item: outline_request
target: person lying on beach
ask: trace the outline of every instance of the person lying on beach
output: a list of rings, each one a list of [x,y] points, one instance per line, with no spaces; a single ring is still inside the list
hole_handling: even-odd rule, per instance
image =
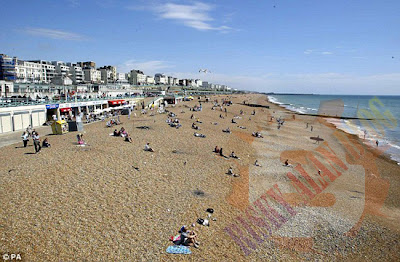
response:
[[[218,124],[217,122],[211,122],[211,124],[215,125],[219,125]]]
[[[263,138],[264,137],[260,134],[262,133],[256,132],[252,132],[252,136],[259,138]]]
[[[231,158],[240,159],[234,152],[233,150],[232,153],[230,155]]]
[[[289,167],[293,167],[293,165],[289,164],[288,159],[287,159],[284,164],[284,166]]]
[[[256,160],[254,164],[256,166],[261,167],[261,166],[258,162],[258,160]]]
[[[239,174],[235,174],[233,171],[232,167],[231,166],[228,170],[227,174],[235,177],[239,177]]]
[[[48,142],[48,138],[45,138],[42,143],[42,147],[51,147],[50,143]]]
[[[237,126],[241,129],[246,129],[246,127],[242,126]]]
[[[220,151],[221,150],[217,147],[219,146],[215,146],[214,151],[215,153],[219,153]]]
[[[132,139],[127,132],[125,136],[125,141],[128,142],[132,143]]]
[[[169,117],[168,117],[166,121],[166,123],[170,124],[172,121]]]
[[[201,133],[194,132],[194,136],[197,137],[205,138],[206,136],[203,134],[199,134]]]
[[[223,129],[222,132],[227,133],[231,133],[231,131],[229,127],[227,129]]]
[[[199,127],[196,125],[194,124],[196,123],[192,123],[192,129],[199,130]]]
[[[154,150],[150,147],[149,143],[147,143],[144,148],[144,151],[154,152]]]
[[[196,121],[198,123],[202,123],[198,117]]]

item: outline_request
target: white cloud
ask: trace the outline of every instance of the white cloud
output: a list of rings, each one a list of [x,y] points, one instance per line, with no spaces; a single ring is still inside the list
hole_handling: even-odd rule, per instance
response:
[[[161,71],[164,69],[172,68],[174,66],[173,65],[166,63],[168,62],[157,60],[145,61],[141,61],[133,60],[134,59],[126,61],[122,64],[117,66],[118,71],[121,72],[129,72],[134,69],[143,71],[144,74],[149,75],[153,75],[156,73],[163,73],[159,71]]]
[[[29,28],[22,29],[22,33],[23,32],[30,35],[43,37],[47,38],[58,39],[67,40],[80,41],[87,40],[87,37],[84,36],[79,34],[74,33],[61,30],[50,29],[44,28],[33,28],[29,27]]]
[[[212,5],[200,2],[195,2],[192,4],[183,4],[167,3],[159,5],[155,7],[139,7],[135,6],[131,7],[128,7],[128,9],[135,10],[150,10],[157,14],[159,18],[173,20],[186,26],[202,31],[212,30],[225,32],[233,28],[224,25],[222,26],[216,26],[211,23],[215,20],[211,17],[210,12],[216,8]]]
[[[307,55],[313,54],[328,55],[332,55],[333,53],[334,52],[326,51],[321,51],[313,49],[308,49],[303,52],[303,53]]]

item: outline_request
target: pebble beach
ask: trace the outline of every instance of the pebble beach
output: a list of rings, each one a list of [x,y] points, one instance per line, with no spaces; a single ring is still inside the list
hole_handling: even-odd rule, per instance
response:
[[[104,121],[84,125],[84,138],[88,146],[76,146],[76,131],[61,135],[40,134],[42,139],[48,138],[52,146],[35,155],[31,140],[27,148],[21,147],[22,142],[0,148],[0,198],[2,206],[0,213],[0,252],[22,253],[23,261],[289,261],[400,261],[400,166],[385,155],[384,149],[368,147],[357,137],[343,132],[319,117],[296,114],[269,102],[265,94],[236,94],[228,96],[211,96],[209,101],[227,99],[234,103],[226,108],[226,113],[217,107],[211,111],[213,102],[202,102],[203,111],[193,112],[189,108],[199,104],[197,97],[193,101],[183,102],[166,109],[176,114],[182,125],[178,130],[165,123],[168,114],[142,114],[136,109],[129,120],[126,115],[120,117],[122,124],[115,127],[126,129],[134,142],[129,143],[118,137],[110,136],[114,128],[107,128]],[[227,232],[261,196],[276,185],[280,188],[284,200],[297,212],[278,229],[272,231],[269,237],[263,237],[248,255]],[[297,167],[300,163],[313,180],[321,181],[306,152],[320,152],[321,147],[329,148],[349,167],[334,181],[330,181],[323,190],[307,201],[300,190],[295,188],[288,172],[299,178]],[[183,225],[187,225],[198,233],[199,248],[191,247],[192,255],[166,254],[165,249],[173,243],[168,239]],[[206,208],[214,208],[209,227],[196,224],[197,218],[207,218]],[[224,158],[212,152],[215,146],[222,147],[227,157],[233,150],[240,159]],[[340,169],[319,157],[320,163],[331,171]],[[230,167],[241,176],[235,177],[226,174]],[[143,151],[145,143],[149,143],[155,152]],[[285,123],[277,129],[276,118],[284,119]],[[198,131],[191,128],[196,119],[200,120]],[[321,144],[309,139],[318,136],[324,139]],[[251,136],[256,131],[262,133],[263,139]],[[207,137],[203,138],[192,136],[195,131]],[[270,107],[249,107],[249,103]],[[287,158],[292,167],[283,165]],[[221,132],[229,127],[233,133]],[[262,166],[254,166],[255,159]],[[313,132],[305,126],[313,126]],[[359,156],[352,155],[353,149]]]

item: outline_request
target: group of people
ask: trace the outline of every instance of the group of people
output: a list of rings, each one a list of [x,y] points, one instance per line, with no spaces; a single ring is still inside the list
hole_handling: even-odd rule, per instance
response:
[[[21,137],[23,141],[23,146],[26,147],[27,147],[29,141],[29,137],[31,137],[33,141],[33,143],[35,150],[35,154],[41,152],[42,147],[49,147],[51,146],[49,142],[48,143],[48,138],[45,138],[42,143],[41,145],[40,141],[41,143],[40,137],[38,132],[33,129],[33,131],[29,125],[28,128],[23,133]]]
[[[114,136],[123,137],[126,142],[128,142],[132,143],[132,139],[129,134],[125,129],[124,127],[120,127],[122,128],[118,131],[117,129],[114,130],[113,135]]]
[[[115,125],[119,125],[122,123],[117,119],[111,118],[113,119],[111,119],[106,123],[107,127],[111,127]]]

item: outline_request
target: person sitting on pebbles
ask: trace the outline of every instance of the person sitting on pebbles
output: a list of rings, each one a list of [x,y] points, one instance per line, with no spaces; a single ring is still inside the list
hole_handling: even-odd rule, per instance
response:
[[[288,159],[287,159],[284,164],[284,166],[289,167],[293,167],[293,165],[289,164]]]
[[[183,226],[180,231],[179,233],[181,234],[181,239],[179,244],[187,246],[193,246],[196,248],[198,248],[200,243],[197,240],[197,234],[193,231],[189,231],[186,226]]]
[[[220,151],[221,150],[217,147],[219,146],[215,146],[214,151],[215,153],[219,153]]]
[[[154,152],[154,150],[150,147],[149,143],[147,143],[144,148],[144,151]]]
[[[240,159],[234,152],[233,150],[230,155],[231,158]]]
[[[261,167],[261,166],[258,162],[258,160],[256,160],[254,164],[256,166]]]
[[[231,123],[232,123],[236,124],[237,122],[233,119],[232,118]]]
[[[48,138],[45,138],[42,143],[42,147],[45,147],[43,148],[47,147],[51,147],[50,143],[48,142]]]
[[[231,131],[229,127],[226,129],[221,130],[226,133],[231,133]]]
[[[235,177],[239,177],[239,174],[235,174],[233,171],[232,167],[231,166],[228,170],[228,173],[227,174]]]
[[[192,123],[192,129],[199,130],[199,127],[194,123]]]

